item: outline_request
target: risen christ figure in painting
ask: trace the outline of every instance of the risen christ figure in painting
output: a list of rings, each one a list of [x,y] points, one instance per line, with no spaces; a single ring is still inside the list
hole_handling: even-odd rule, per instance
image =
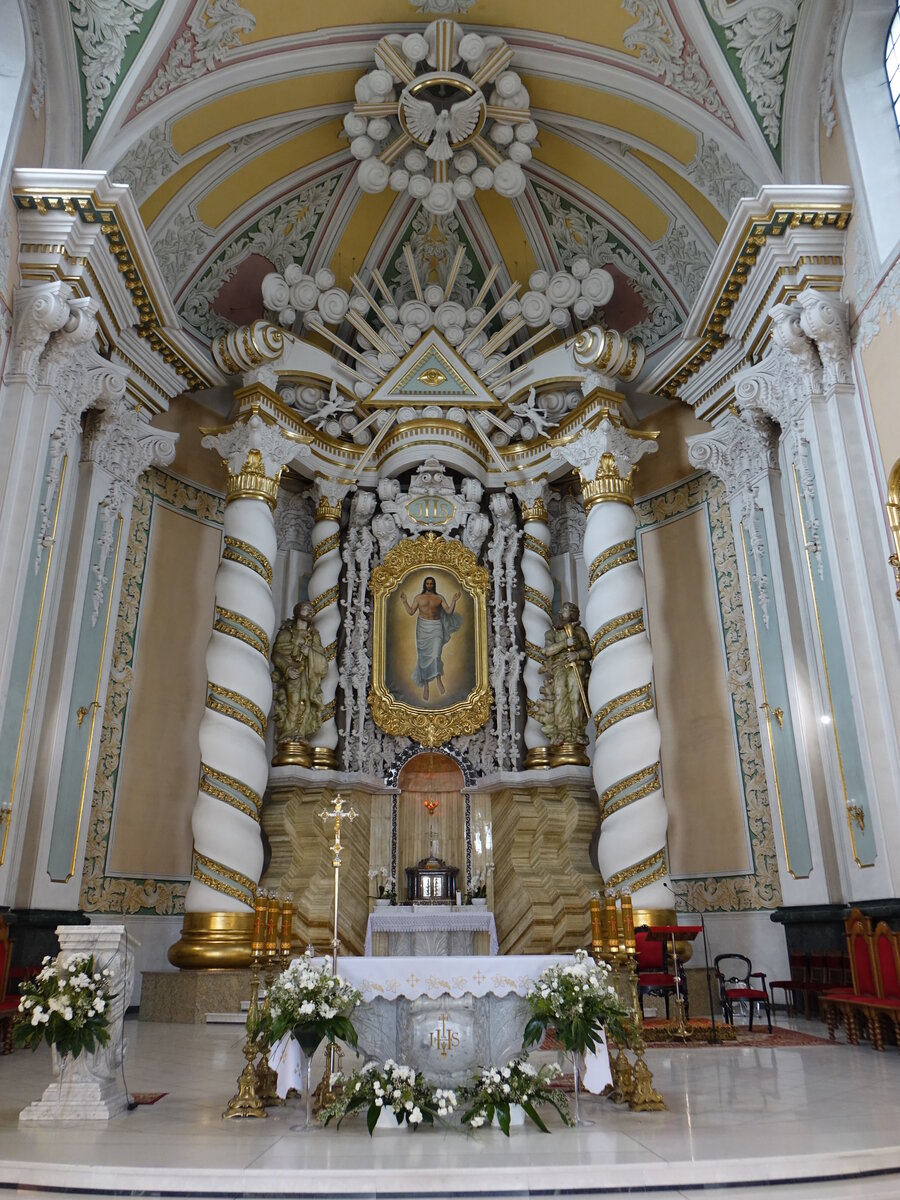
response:
[[[428,701],[430,680],[434,679],[441,694],[445,693],[442,677],[444,669],[441,656],[443,647],[449,640],[452,634],[460,628],[463,618],[453,610],[461,594],[457,591],[453,596],[449,606],[443,596],[437,591],[435,577],[428,576],[424,579],[422,590],[410,605],[405,592],[401,592],[400,597],[409,616],[417,615],[416,632],[417,663],[412,673],[413,682],[422,688],[422,699]]]

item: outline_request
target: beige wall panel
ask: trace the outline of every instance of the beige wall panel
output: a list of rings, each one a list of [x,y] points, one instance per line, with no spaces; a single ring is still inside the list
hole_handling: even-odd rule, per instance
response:
[[[198,403],[191,396],[181,395],[171,402],[168,412],[158,414],[152,421],[154,427],[179,433],[175,460],[168,469],[170,473],[192,481],[206,489],[224,495],[226,483],[225,472],[219,456],[214,451],[201,447],[202,427],[210,428],[224,424],[220,414]]]
[[[685,438],[696,434],[709,432],[709,425],[695,417],[692,409],[679,400],[655,413],[641,423],[640,428],[647,431],[659,431],[658,450],[645,455],[641,460],[634,476],[635,495],[638,499],[669,487],[696,473],[696,469],[690,464]]]
[[[221,531],[216,527],[184,516],[158,503],[153,516],[149,553],[142,593],[133,687],[129,702],[107,874],[157,877],[190,875],[192,838],[190,820],[197,793],[199,770],[199,723],[204,710],[206,682],[205,652],[212,624],[215,578],[221,546]]]
[[[852,185],[853,181],[840,121],[836,121],[831,136],[826,136],[825,128],[820,123],[819,134],[819,149],[821,182],[825,184],[843,184]]]
[[[897,347],[898,325],[896,319],[891,325],[882,317],[880,331],[862,352],[861,357],[885,475],[889,477],[894,463],[900,455],[900,407],[897,403],[897,379],[900,357]]]
[[[746,816],[735,747],[732,710],[726,682],[717,593],[709,549],[709,526],[704,508],[642,534],[641,545],[646,583],[648,627],[653,649],[655,690],[662,737],[661,754],[664,791],[670,815],[668,837],[670,870],[675,875],[720,875],[753,871],[746,834]]]

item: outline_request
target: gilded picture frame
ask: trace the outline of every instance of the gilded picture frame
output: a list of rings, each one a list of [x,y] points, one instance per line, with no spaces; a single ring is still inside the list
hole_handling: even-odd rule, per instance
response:
[[[493,698],[488,675],[487,616],[488,570],[478,565],[474,554],[460,543],[430,533],[402,541],[386,554],[384,563],[373,570],[370,585],[374,603],[372,684],[368,700],[374,722],[387,734],[409,737],[427,747],[440,746],[456,736],[473,733],[487,723]]]

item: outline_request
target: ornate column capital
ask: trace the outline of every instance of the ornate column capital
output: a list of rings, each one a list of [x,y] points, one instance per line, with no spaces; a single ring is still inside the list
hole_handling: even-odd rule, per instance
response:
[[[264,500],[273,512],[277,503],[280,477],[286,465],[296,456],[310,453],[308,447],[295,442],[279,426],[266,422],[255,411],[247,420],[236,423],[226,430],[208,434],[202,440],[202,446],[218,452],[228,472],[226,502],[248,498]]]
[[[151,465],[168,466],[174,459],[179,434],[153,427],[135,410],[116,403],[96,411],[87,425],[82,445],[82,461],[91,462],[105,470],[116,482],[133,491],[140,475]]]
[[[518,485],[510,485],[506,490],[517,498],[520,504],[523,522],[537,522],[549,523],[548,504],[550,491],[547,479],[544,477]]]
[[[804,332],[815,344],[823,365],[825,386],[851,383],[850,362],[849,305],[836,294],[808,288],[797,295],[796,304],[800,310],[800,324]]]
[[[314,482],[313,489],[316,502],[315,520],[330,520],[339,522],[341,517],[343,501],[355,485],[349,481],[321,476],[317,476]]]
[[[244,376],[247,383],[260,382],[275,390],[275,383],[270,381],[264,368],[282,356],[284,346],[284,332],[280,327],[261,319],[215,338],[210,346],[214,361],[225,374],[239,374]],[[264,374],[259,375],[260,368]]]
[[[722,481],[729,501],[743,495],[751,495],[760,477],[778,466],[773,431],[766,417],[750,409],[739,417],[727,411],[711,432],[685,438],[692,466],[711,472]]]
[[[72,291],[70,285],[57,281],[16,288],[13,298],[13,330],[9,372],[14,375],[24,375],[34,388],[38,383],[38,363],[52,335],[65,327],[72,317],[71,297]]]
[[[602,501],[613,501],[633,505],[632,477],[633,469],[643,455],[657,450],[656,439],[658,434],[636,433],[605,415],[597,426],[584,430],[570,442],[552,446],[551,456],[568,462],[577,469],[582,482],[585,510]]]

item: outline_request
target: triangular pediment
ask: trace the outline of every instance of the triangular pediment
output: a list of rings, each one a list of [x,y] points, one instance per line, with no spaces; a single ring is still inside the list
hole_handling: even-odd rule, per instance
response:
[[[444,406],[480,407],[497,405],[496,399],[456,352],[435,329],[430,329],[408,352],[401,361],[365,401],[367,405],[387,405],[432,403]]]

